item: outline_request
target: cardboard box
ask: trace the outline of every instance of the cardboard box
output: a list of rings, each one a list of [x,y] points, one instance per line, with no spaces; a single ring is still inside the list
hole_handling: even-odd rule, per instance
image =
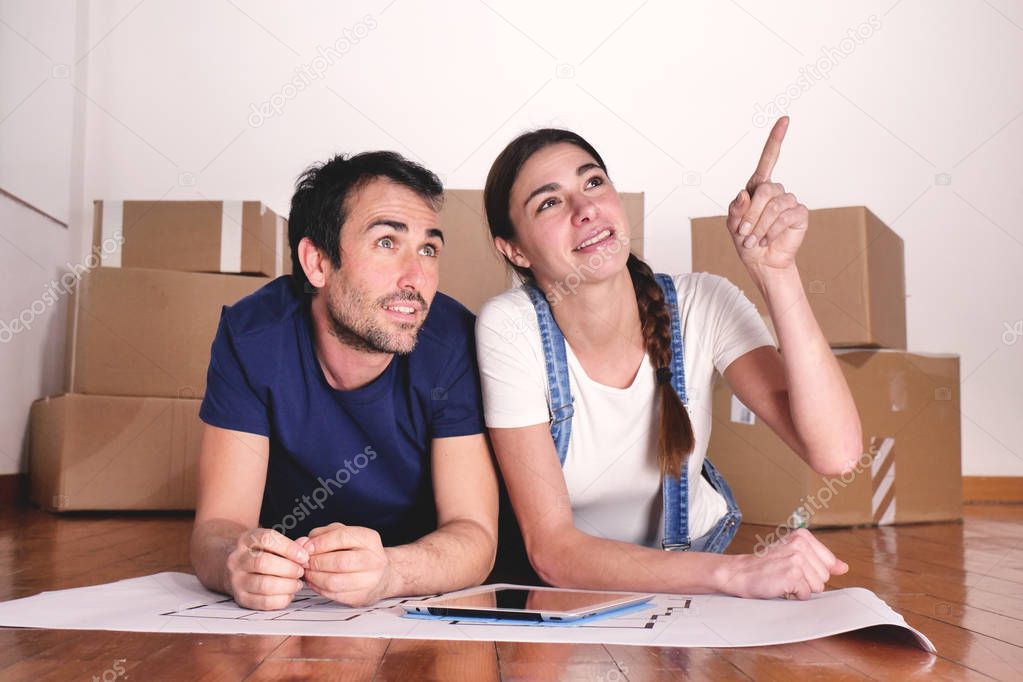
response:
[[[94,206],[93,246],[104,267],[135,267],[186,271],[259,274],[274,277],[292,272],[286,220],[260,202],[252,201],[95,201]]]
[[[482,190],[447,190],[441,215],[441,224],[445,233],[445,248],[440,264],[440,290],[456,299],[476,314],[484,302],[513,286],[513,272],[493,245],[485,215]],[[630,249],[639,256],[643,255],[644,197],[643,193],[619,193],[632,229]]]
[[[181,510],[195,508],[196,468],[202,425],[198,415],[200,400],[72,395],[37,400],[31,407],[29,476],[32,501],[44,508],[57,511],[86,510]]]
[[[832,477],[816,474],[772,430],[735,399],[726,382],[719,378],[713,397],[714,423],[707,454],[730,483],[746,523],[777,525],[800,525],[800,515],[809,527],[867,525],[960,519],[962,502],[959,356],[920,354],[889,350],[838,350],[836,356],[859,410],[864,438],[863,454],[852,473]]]
[[[128,268],[100,268],[84,273],[72,297],[69,307],[65,390],[70,393],[103,395],[201,398],[204,393],[211,346],[219,322],[222,306],[232,304],[269,282],[267,278]]]
[[[829,344],[834,347],[876,347],[906,349],[906,322],[904,252],[902,239],[864,206],[810,210],[810,226],[796,259],[812,310]],[[727,229],[725,216],[692,219],[692,268],[694,272],[711,272],[725,277],[741,288],[764,316],[769,314],[763,298],[739,258]]]

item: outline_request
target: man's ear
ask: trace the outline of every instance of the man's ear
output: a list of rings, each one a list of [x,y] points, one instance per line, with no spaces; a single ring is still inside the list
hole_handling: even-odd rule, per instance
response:
[[[529,260],[525,256],[513,243],[500,237],[494,237],[495,246],[499,252],[503,254],[513,265],[527,269],[531,267]]]
[[[298,254],[300,263],[307,279],[312,286],[319,289],[326,285],[326,269],[330,264],[325,255],[308,237],[303,237],[298,246]]]

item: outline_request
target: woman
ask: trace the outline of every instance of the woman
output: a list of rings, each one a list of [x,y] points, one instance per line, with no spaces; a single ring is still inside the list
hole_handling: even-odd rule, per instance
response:
[[[485,208],[495,245],[526,284],[489,300],[478,317],[477,338],[487,424],[531,563],[543,581],[563,587],[697,593],[720,592],[747,597],[808,597],[849,567],[804,529],[763,551],[748,555],[722,555],[741,518],[726,483],[704,458],[710,431],[711,380],[717,368],[737,396],[816,471],[830,476],[851,469],[861,452],[861,427],[849,390],[807,302],[793,259],[807,228],[808,210],[770,178],[789,119],[781,118],[772,130],[757,170],[730,206],[727,224],[738,253],[768,303],[784,358],[751,303],[728,280],[708,274],[657,276],[628,249],[630,226],[602,158],[588,142],[570,131],[546,129],[524,134],[509,144],[492,165],[485,188]]]

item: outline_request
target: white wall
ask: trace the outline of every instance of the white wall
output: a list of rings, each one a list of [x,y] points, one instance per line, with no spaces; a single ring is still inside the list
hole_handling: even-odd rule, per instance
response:
[[[706,2],[428,2],[421,0],[292,3],[211,1],[117,0],[87,5],[88,81],[85,91],[81,196],[71,208],[73,228],[93,198],[260,198],[286,213],[294,178],[305,166],[334,152],[390,147],[428,164],[452,187],[479,188],[495,154],[520,130],[552,123],[578,129],[601,150],[620,189],[647,192],[646,250],[655,269],[685,272],[690,266],[689,217],[720,214],[752,170],[767,131],[756,111],[794,86],[787,112],[794,117],[776,176],[812,208],[865,203],[906,240],[910,349],[961,353],[963,377],[964,474],[1023,475],[1023,360],[1023,337],[1002,333],[1023,317],[1022,232],[1019,215],[1023,181],[1023,3],[898,0],[858,3]],[[822,57],[831,53],[829,74],[797,87],[802,69]],[[275,99],[282,107],[260,116],[258,104]],[[286,86],[295,79],[308,83],[299,91]]]
[[[72,78],[76,60],[74,50],[76,4],[54,0],[36,2],[3,0],[0,4],[0,102],[0,187],[62,223],[68,224],[71,169],[73,88]]]
[[[0,293],[0,384],[3,388],[0,413],[0,475],[26,470],[25,443],[30,403],[37,398],[61,392],[63,382],[66,296],[53,296],[52,281],[59,276],[59,265],[70,258],[68,229],[5,196],[0,196],[0,273],[4,273]]]
[[[81,27],[79,4],[48,0],[44,2],[0,2],[0,191],[0,271],[4,280],[0,286],[0,420],[0,475],[26,470],[25,450],[29,408],[32,400],[62,391],[67,298],[54,284],[74,260],[81,237],[79,226],[69,229],[73,204],[81,204],[81,142],[75,142],[75,124],[80,121],[80,110],[76,107],[74,86],[85,82],[84,64],[76,68],[76,47]]]

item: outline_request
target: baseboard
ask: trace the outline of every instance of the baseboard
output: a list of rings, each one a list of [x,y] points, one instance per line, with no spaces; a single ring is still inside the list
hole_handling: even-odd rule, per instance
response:
[[[28,479],[27,474],[21,473],[13,474],[0,474],[0,508],[6,507],[21,506],[28,504]]]
[[[1023,503],[1023,477],[1013,476],[963,476],[963,503]]]

